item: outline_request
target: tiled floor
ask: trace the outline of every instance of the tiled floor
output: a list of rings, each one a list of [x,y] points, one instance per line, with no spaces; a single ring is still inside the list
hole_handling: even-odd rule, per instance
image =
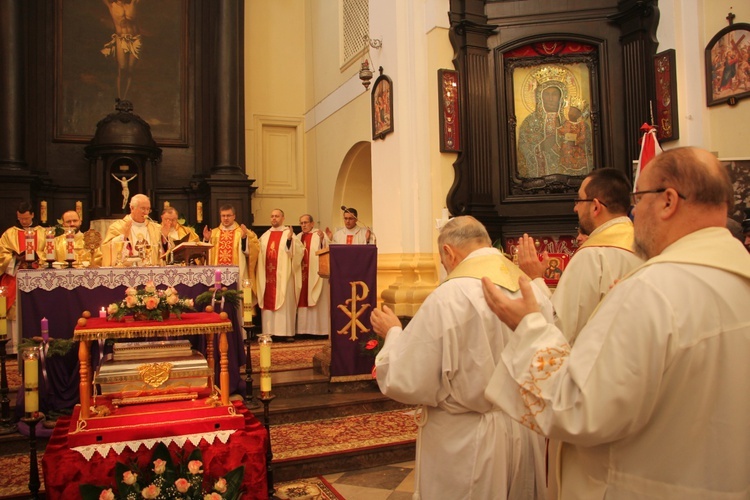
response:
[[[414,461],[327,475],[323,476],[346,500],[411,500],[414,489]]]

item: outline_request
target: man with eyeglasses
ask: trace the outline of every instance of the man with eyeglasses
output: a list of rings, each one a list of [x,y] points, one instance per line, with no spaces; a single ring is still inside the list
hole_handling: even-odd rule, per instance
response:
[[[312,335],[330,335],[330,292],[328,279],[319,276],[319,257],[316,252],[327,247],[330,242],[324,232],[316,228],[312,215],[306,213],[299,218],[301,233],[295,235],[295,239],[299,240],[300,244],[304,249],[301,264],[296,270],[295,281],[302,284],[297,304],[297,320],[296,333]]]
[[[333,244],[345,244],[349,245],[356,244],[376,244],[376,237],[369,227],[362,227],[358,225],[358,211],[352,207],[342,207],[344,223],[345,227],[337,229],[333,234],[330,229],[326,227],[326,233]]]
[[[105,256],[112,255],[112,248],[120,249],[118,243],[122,243],[122,257],[137,257],[142,253],[145,257],[145,261],[141,264],[158,265],[162,262],[160,257],[166,249],[162,247],[162,238],[160,225],[150,219],[151,205],[150,199],[145,194],[136,194],[130,200],[130,214],[112,223],[109,227],[102,243],[102,251]]]
[[[522,300],[512,301],[500,293],[484,278],[485,299],[498,317],[515,330],[512,342],[502,354],[503,363],[495,371],[485,395],[514,418],[545,435],[564,441],[560,455],[561,498],[746,498],[750,488],[750,463],[747,458],[750,447],[750,395],[748,391],[750,340],[750,256],[725,227],[726,215],[735,203],[728,172],[715,156],[699,148],[678,148],[663,153],[650,162],[637,180],[634,215],[636,251],[648,261],[620,281],[605,297],[571,347],[562,332],[540,314],[527,280],[521,280]]]
[[[554,293],[546,287],[543,277],[549,259],[545,254],[541,263],[538,259],[533,239],[525,234],[519,242],[519,267],[545,291],[550,294],[555,312],[555,323],[572,344],[593,311],[615,282],[643,262],[634,252],[633,244],[634,238],[633,225],[628,216],[630,205],[631,185],[623,173],[613,168],[603,168],[592,171],[581,184],[573,209],[579,220],[579,231],[588,237],[581,244],[565,269]]]

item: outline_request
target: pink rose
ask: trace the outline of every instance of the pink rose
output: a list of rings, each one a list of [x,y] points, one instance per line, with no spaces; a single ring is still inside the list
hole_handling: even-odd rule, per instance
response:
[[[154,281],[150,281],[145,284],[144,289],[146,293],[152,294],[156,292],[156,287]]]
[[[137,294],[137,290],[135,289],[136,288],[128,287],[125,292],[126,296],[134,296]]]
[[[156,297],[151,296],[153,297],[147,297],[144,302],[145,306],[147,310],[154,310],[158,307],[159,303],[159,299]]]
[[[164,473],[166,468],[166,463],[164,460],[158,459],[153,462],[154,464],[154,473],[158,475],[160,475]]]
[[[188,463],[188,469],[190,473],[194,475],[197,474],[203,473],[202,466],[203,465],[201,461],[197,460],[193,460]]]
[[[179,301],[179,296],[177,295],[168,295],[166,299],[167,305],[168,303],[171,307],[172,306],[176,305]]]
[[[222,496],[219,494],[215,492],[210,493],[212,494],[207,494],[203,497],[204,499],[205,500],[222,500]]]
[[[179,478],[181,479],[176,480],[174,484],[179,493],[186,493],[190,487],[190,482],[188,481],[184,478]]]
[[[136,306],[138,304],[138,300],[136,296],[132,295],[127,295],[125,298],[125,303],[128,308],[132,308]]]
[[[119,309],[118,305],[115,303],[113,303],[108,306],[107,311],[110,315],[117,313]]]
[[[123,482],[127,485],[132,485],[136,483],[138,475],[134,473],[131,471],[127,471],[123,473]]]
[[[168,287],[165,291],[165,295],[169,296],[170,295],[178,295],[177,290],[173,287]]]
[[[371,350],[376,348],[377,347],[379,343],[378,340],[373,339],[373,340],[368,341],[365,347],[367,350]]]
[[[104,490],[100,493],[99,500],[115,500],[115,497],[113,492],[111,488],[109,489]]]
[[[184,302],[187,307],[192,308],[194,307],[194,303],[193,299],[186,299]]]
[[[372,370],[371,371],[371,375],[373,379],[376,379],[377,377],[376,366],[373,366]]]
[[[153,484],[152,484],[142,490],[141,493],[144,499],[155,499],[159,496],[160,492],[160,488]]]
[[[219,478],[215,483],[213,489],[220,493],[225,493],[227,489],[227,483],[225,479],[226,478]]]

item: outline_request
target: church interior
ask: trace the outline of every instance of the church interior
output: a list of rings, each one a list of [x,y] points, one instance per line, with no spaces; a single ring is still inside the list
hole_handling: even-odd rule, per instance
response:
[[[735,182],[736,206],[730,217],[741,223],[750,208],[750,148],[742,127],[750,118],[750,4],[723,0],[251,0],[5,0],[0,3],[0,221],[3,230],[17,224],[17,206],[28,201],[36,224],[63,233],[62,215],[69,210],[79,213],[82,231],[96,229],[103,237],[112,223],[129,214],[128,201],[135,194],[148,195],[153,222],[167,206],[177,210],[181,223],[199,235],[222,224],[222,211],[231,204],[238,222],[259,236],[273,228],[273,211],[282,210],[288,226],[300,234],[300,216],[311,214],[317,230],[342,228],[349,207],[357,209],[356,226],[377,234],[376,250],[360,259],[373,259],[369,307],[388,306],[406,324],[444,277],[437,246],[439,227],[451,217],[470,214],[485,225],[495,246],[512,257],[519,238],[527,232],[552,253],[573,255],[578,219],[572,207],[584,177],[596,168],[614,167],[633,179],[646,124],[654,127],[662,150],[694,145],[712,152],[728,167]],[[272,483],[294,485],[303,478],[320,477],[318,498],[411,498],[416,434],[408,407],[381,395],[368,372],[334,381],[313,355],[332,342],[307,335],[287,344],[274,336],[273,374],[274,402],[260,400],[262,347],[255,344],[261,325],[239,312],[228,320],[251,337],[210,343],[210,376],[226,391],[215,404],[230,406],[254,399],[255,408],[233,412],[233,426],[257,447],[270,438],[270,451],[245,451],[259,485],[270,486],[264,464],[273,464]],[[17,319],[15,342],[40,335],[37,324],[43,313],[54,324],[49,333],[92,348],[72,348],[59,368],[48,358],[50,374],[68,384],[46,400],[47,410],[68,410],[87,392],[85,360],[97,358],[106,345],[94,335],[72,333],[81,311],[108,305],[72,284],[34,299]],[[28,498],[29,427],[15,417],[20,374],[3,375],[3,423],[17,427],[0,436],[0,457],[24,457],[20,492],[0,483],[0,498]],[[342,453],[316,442],[324,451],[299,452],[307,435],[327,436],[316,424],[328,420],[361,429],[389,426],[394,432],[375,445],[367,432]],[[203,288],[188,266],[155,281],[196,296],[214,282],[212,266]],[[221,266],[225,286],[246,287],[236,268]],[[49,286],[19,274],[19,295]],[[734,50],[746,56],[727,77],[725,54]],[[51,433],[41,427],[34,446],[42,457]],[[24,364],[15,348],[6,354],[9,372]],[[545,140],[551,122],[557,130],[554,147]],[[78,280],[93,280],[92,270],[79,269]],[[233,329],[222,322],[213,332],[220,335]],[[243,498],[268,498],[265,490]],[[205,462],[221,452],[204,451]],[[244,425],[257,416],[252,433]]]

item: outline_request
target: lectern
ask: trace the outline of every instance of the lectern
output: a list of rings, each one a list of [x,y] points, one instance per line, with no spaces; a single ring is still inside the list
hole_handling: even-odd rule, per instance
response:
[[[208,265],[208,253],[213,245],[201,242],[185,242],[176,246],[172,251],[172,263],[177,264],[182,263],[185,265]]]

